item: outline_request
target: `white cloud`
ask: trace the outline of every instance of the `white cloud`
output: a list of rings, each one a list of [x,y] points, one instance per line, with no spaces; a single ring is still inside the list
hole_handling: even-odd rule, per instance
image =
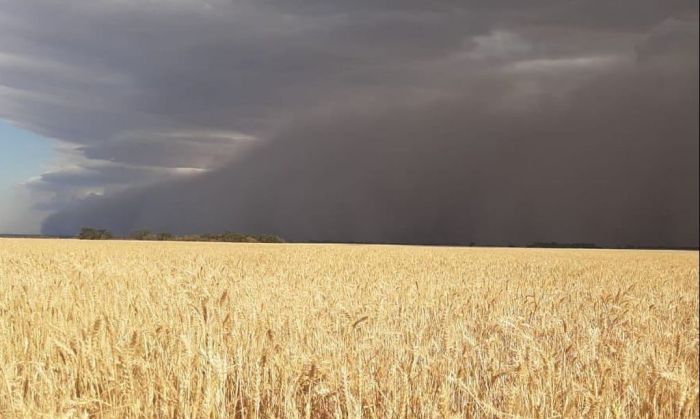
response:
[[[535,59],[518,61],[509,65],[506,70],[517,73],[541,73],[564,74],[570,71],[589,71],[601,70],[614,65],[630,61],[628,57],[617,55],[603,55],[601,56],[589,56],[558,58]]]
[[[507,60],[519,57],[533,50],[533,46],[523,38],[515,33],[503,30],[495,30],[486,35],[475,36],[473,40],[475,47],[468,53],[468,57],[477,60],[487,60],[491,59],[500,60]]]

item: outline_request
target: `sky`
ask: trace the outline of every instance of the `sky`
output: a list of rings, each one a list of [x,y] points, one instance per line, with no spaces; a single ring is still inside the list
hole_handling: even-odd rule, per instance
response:
[[[47,234],[74,234],[83,226],[107,228],[121,235],[137,229],[186,233],[225,231],[278,234],[290,240],[349,241],[443,244],[524,244],[555,241],[619,245],[698,246],[698,2],[674,0],[471,1],[433,0],[147,0],[0,0],[0,121],[0,159],[14,163],[0,170],[0,227],[9,232],[40,231]]]
[[[34,209],[23,190],[23,183],[43,170],[53,154],[50,142],[46,139],[27,131],[21,130],[6,122],[0,121],[0,173],[0,199],[3,203],[0,207],[0,232],[20,231],[26,233],[38,233],[40,226],[36,219],[44,215]]]

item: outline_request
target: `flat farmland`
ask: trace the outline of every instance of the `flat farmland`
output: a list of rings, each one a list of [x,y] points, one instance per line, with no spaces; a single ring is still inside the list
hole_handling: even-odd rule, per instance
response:
[[[456,417],[698,417],[698,252],[670,251],[515,249],[344,245],[258,244],[0,239],[0,417]]]

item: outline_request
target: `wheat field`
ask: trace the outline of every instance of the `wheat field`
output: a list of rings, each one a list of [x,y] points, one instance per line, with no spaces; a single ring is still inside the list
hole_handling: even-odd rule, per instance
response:
[[[382,417],[697,417],[700,412],[698,396],[698,252],[669,251],[559,250],[342,245],[276,245],[205,243],[0,239],[0,417]]]

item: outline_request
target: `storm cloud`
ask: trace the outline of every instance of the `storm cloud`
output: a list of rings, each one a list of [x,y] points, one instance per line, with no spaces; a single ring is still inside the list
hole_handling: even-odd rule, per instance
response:
[[[675,1],[568,2],[356,1],[68,1],[64,2],[0,0],[0,117],[55,140],[63,154],[55,169],[25,183],[50,213],[42,226],[45,233],[72,234],[83,225],[97,226],[123,233],[142,228],[183,233],[228,230],[279,234],[291,240],[515,244],[548,241],[697,247],[698,237],[698,3]]]

